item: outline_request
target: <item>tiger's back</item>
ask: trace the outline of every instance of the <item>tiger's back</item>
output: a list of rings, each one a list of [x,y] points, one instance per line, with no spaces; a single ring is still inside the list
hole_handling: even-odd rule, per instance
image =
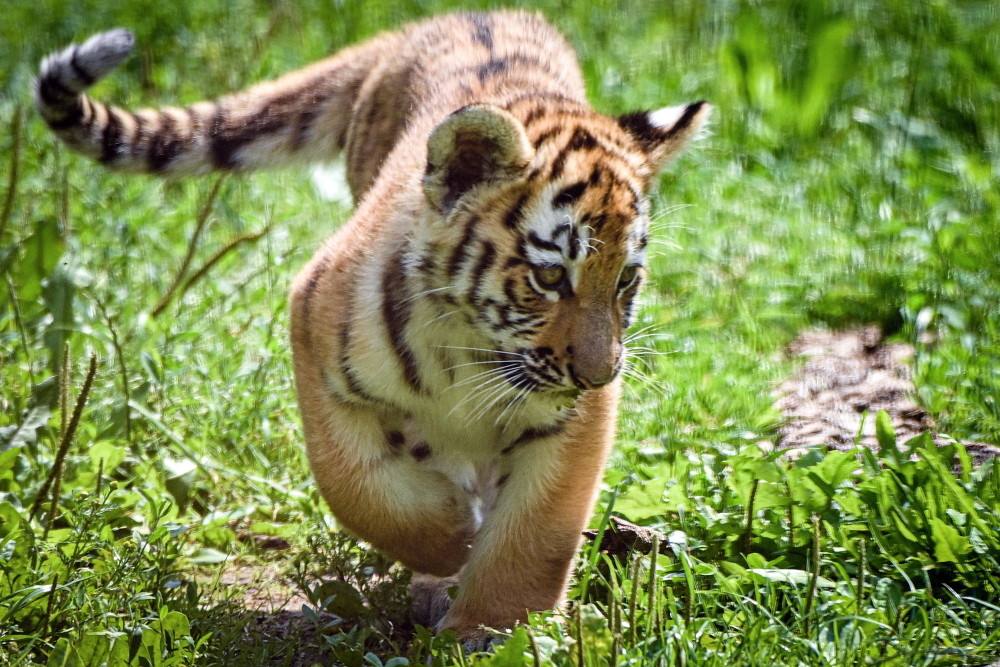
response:
[[[437,626],[456,629],[473,643],[483,638],[478,626],[504,627],[557,603],[565,587],[582,528],[589,518],[613,436],[625,337],[645,270],[649,191],[661,166],[677,154],[704,124],[710,108],[702,102],[611,118],[590,109],[574,54],[563,38],[539,16],[521,12],[448,14],[378,37],[290,75],[230,96],[177,109],[131,112],[107,107],[81,94],[84,88],[116,65],[128,53],[123,35],[110,32],[45,61],[35,97],[47,122],[67,143],[113,167],[175,175],[222,169],[243,170],[322,160],[343,152],[358,210],[303,269],[292,288],[292,344],[298,395],[311,465],[322,493],[341,524],[417,571],[459,579],[459,594]],[[433,594],[446,597],[448,579]]]

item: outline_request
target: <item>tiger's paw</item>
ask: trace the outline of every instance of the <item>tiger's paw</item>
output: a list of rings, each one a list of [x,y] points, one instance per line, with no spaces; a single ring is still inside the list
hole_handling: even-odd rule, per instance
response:
[[[470,655],[474,653],[492,652],[504,642],[505,638],[504,636],[483,628],[479,628],[471,630],[458,631],[458,639],[463,651],[466,655]]]
[[[408,592],[412,600],[411,612],[414,623],[430,628],[437,627],[450,609],[453,601],[453,594],[458,584],[458,575],[447,577],[440,577],[418,573],[414,573],[409,586]]]

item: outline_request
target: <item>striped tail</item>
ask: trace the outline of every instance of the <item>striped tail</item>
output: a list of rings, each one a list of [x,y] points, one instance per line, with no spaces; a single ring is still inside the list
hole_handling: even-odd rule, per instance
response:
[[[134,112],[103,104],[83,93],[127,58],[136,43],[132,33],[121,28],[95,35],[81,44],[73,45],[44,59],[35,88],[35,105],[50,128],[73,149],[114,169],[174,176],[206,173],[215,170],[248,170],[327,161],[336,156],[344,147],[353,98],[373,64],[374,50],[350,49],[306,68],[215,101],[199,102],[186,107],[168,107]]]

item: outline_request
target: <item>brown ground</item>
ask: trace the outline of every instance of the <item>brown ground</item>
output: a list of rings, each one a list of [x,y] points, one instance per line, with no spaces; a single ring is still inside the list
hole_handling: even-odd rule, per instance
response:
[[[878,327],[870,326],[846,331],[806,330],[790,346],[790,352],[807,359],[798,373],[778,388],[776,405],[789,420],[780,431],[780,446],[784,448],[825,445],[844,450],[853,448],[860,428],[862,436],[859,444],[872,449],[878,448],[875,432],[875,416],[880,409],[889,414],[899,445],[926,431],[931,432],[939,446],[951,441],[937,434],[933,420],[913,399],[915,389],[910,378],[914,348],[904,343],[885,343]],[[980,443],[963,443],[972,458],[977,464],[1000,454],[1000,448]]]
[[[215,611],[232,617],[228,620],[244,625],[238,636],[225,638],[232,644],[225,649],[237,664],[280,665],[290,667],[306,667],[316,664],[329,664],[329,656],[323,651],[317,623],[302,612],[303,604],[313,606],[292,581],[282,574],[283,564],[279,561],[271,564],[247,564],[239,563],[227,565],[217,580],[208,586],[218,586],[218,593],[212,597],[226,599]],[[320,624],[332,622],[336,617],[325,612],[319,612]]]

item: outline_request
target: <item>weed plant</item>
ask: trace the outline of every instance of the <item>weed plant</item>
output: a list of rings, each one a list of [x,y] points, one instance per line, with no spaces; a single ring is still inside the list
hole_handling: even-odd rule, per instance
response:
[[[291,381],[285,293],[296,270],[350,212],[346,204],[320,198],[307,175],[296,171],[172,182],[109,173],[60,147],[31,108],[31,80],[41,56],[93,32],[122,25],[137,33],[139,52],[93,92],[126,107],[196,101],[287,71],[407,20],[460,7],[446,0],[359,2],[81,2],[8,0],[0,12],[0,440],[0,664],[29,665],[491,664],[626,665],[978,665],[1000,658],[1000,466],[974,466],[959,443],[938,449],[928,436],[898,443],[886,418],[876,414],[880,453],[812,450],[793,460],[770,450],[782,417],[771,407],[773,388],[794,369],[784,347],[804,327],[878,323],[893,337],[914,344],[917,398],[943,431],[958,440],[1000,444],[1000,9],[995,2],[820,1],[623,3],[546,0],[535,3],[578,47],[593,104],[609,114],[705,98],[717,106],[712,132],[663,176],[655,202],[656,242],[616,449],[593,525],[600,532],[612,513],[662,531],[656,552],[617,559],[586,545],[566,608],[535,616],[492,655],[463,656],[450,637],[407,626],[402,592],[407,576],[335,529],[309,479]],[[217,583],[234,565],[281,572],[297,602],[276,613]]]

